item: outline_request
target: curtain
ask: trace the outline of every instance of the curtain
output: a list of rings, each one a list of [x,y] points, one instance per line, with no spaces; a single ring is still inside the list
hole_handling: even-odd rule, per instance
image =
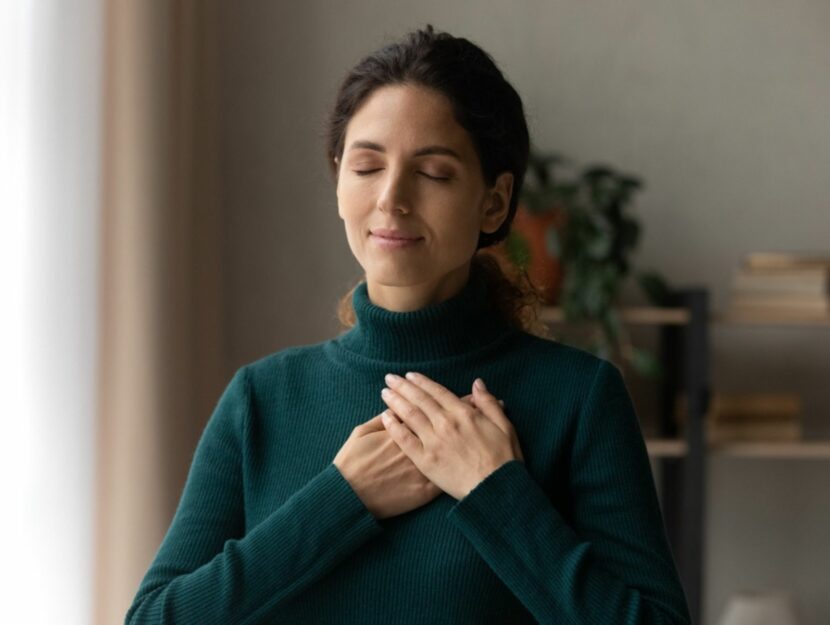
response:
[[[223,339],[223,268],[217,144],[216,51],[216,1],[119,0],[105,3],[103,158],[100,233],[100,328],[96,490],[95,623],[104,625],[121,622],[174,514],[198,438],[230,374]]]

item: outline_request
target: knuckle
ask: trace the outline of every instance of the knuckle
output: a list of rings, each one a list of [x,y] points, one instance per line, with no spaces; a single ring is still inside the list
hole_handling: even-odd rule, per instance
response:
[[[426,466],[435,466],[437,462],[437,456],[435,452],[431,450],[425,450],[422,459],[422,463]]]
[[[460,411],[462,416],[467,419],[473,419],[478,414],[478,410],[472,406],[468,405],[466,406],[462,406]]]
[[[447,419],[440,419],[436,425],[436,429],[439,433],[446,434],[456,434],[459,430],[459,424],[455,420]]]
[[[416,417],[419,411],[417,407],[411,405],[406,409],[405,414],[406,419],[411,419]]]

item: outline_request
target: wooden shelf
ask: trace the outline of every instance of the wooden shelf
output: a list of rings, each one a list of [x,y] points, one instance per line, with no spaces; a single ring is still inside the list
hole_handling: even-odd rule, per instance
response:
[[[748,325],[773,325],[796,326],[830,326],[830,315],[807,315],[800,313],[739,312],[726,310],[728,311],[718,312],[710,314],[710,322],[717,324]]]
[[[644,325],[684,325],[688,323],[690,316],[688,310],[684,308],[650,307],[626,307],[617,309],[621,320],[626,323]],[[547,306],[541,308],[539,318],[544,321],[555,323],[561,323],[566,322],[563,309],[559,307]]]
[[[753,441],[710,444],[707,450],[707,455],[726,457],[798,459],[830,459],[830,440],[807,440],[788,442],[757,442]],[[668,439],[646,438],[648,452],[651,457],[684,457],[687,452],[687,442],[682,439]]]
[[[710,453],[733,457],[781,458],[804,459],[830,459],[830,441],[800,441],[796,442],[737,442],[710,446]]]
[[[679,439],[668,439],[646,438],[646,443],[649,456],[654,457],[682,457],[686,455],[687,451],[687,444],[685,440]]]
[[[711,324],[734,325],[771,325],[794,326],[825,326],[830,327],[830,315],[808,315],[796,313],[768,313],[764,312],[750,313],[731,311],[711,312],[708,319]],[[632,306],[617,309],[622,322],[633,325],[684,325],[688,323],[690,316],[688,310],[684,308],[654,307],[645,307]],[[565,318],[563,309],[555,306],[542,306],[539,317],[543,321],[553,323],[568,323]]]

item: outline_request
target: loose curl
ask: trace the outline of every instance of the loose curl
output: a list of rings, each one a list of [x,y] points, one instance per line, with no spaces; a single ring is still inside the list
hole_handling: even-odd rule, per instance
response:
[[[482,269],[496,308],[511,325],[540,336],[550,337],[548,327],[537,318],[543,299],[525,272],[487,250],[507,238],[515,214],[529,159],[530,141],[521,98],[487,53],[467,39],[434,30],[430,23],[425,28],[410,32],[401,41],[389,44],[362,59],[351,69],[342,82],[327,121],[325,135],[326,160],[335,184],[338,176],[337,162],[342,160],[347,125],[357,109],[378,88],[388,85],[413,84],[433,89],[443,94],[450,102],[455,120],[468,132],[478,157],[485,183],[492,187],[500,173],[507,171],[513,173],[513,187],[506,218],[497,230],[491,233],[481,232],[472,262]],[[354,289],[365,277],[342,296],[337,307],[338,318],[345,328],[352,328],[356,322],[352,299]]]

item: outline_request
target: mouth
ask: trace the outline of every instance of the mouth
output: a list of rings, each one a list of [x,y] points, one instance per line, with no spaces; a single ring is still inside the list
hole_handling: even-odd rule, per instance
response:
[[[411,235],[402,232],[383,229],[377,229],[369,232],[371,236],[391,240],[416,241],[422,239],[423,237]]]
[[[374,241],[378,246],[384,249],[400,249],[413,247],[423,241],[423,237],[411,238],[387,236],[379,235],[381,234],[370,233],[370,239]]]

